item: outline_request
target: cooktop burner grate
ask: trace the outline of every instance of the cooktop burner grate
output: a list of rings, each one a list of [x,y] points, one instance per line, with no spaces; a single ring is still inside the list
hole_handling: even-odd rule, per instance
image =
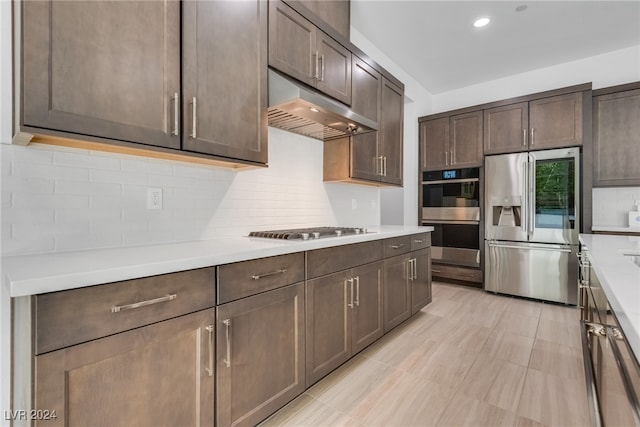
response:
[[[267,231],[254,231],[249,233],[249,237],[255,237],[290,240],[299,239],[303,240],[316,239],[324,237],[335,237],[365,233],[368,231],[364,228],[352,227],[310,227],[312,228],[307,228]]]

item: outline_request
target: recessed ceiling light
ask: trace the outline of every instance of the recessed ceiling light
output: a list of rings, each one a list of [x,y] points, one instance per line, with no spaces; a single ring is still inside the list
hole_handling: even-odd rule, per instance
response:
[[[482,17],[477,19],[476,19],[473,25],[477,28],[483,27],[489,24],[490,20],[490,18],[486,17]]]
[[[319,112],[319,110],[313,107],[310,107],[310,111],[315,112]]]

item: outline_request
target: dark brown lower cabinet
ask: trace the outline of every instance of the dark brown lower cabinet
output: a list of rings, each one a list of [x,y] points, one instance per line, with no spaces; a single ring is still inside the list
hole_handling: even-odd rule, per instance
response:
[[[384,329],[385,333],[397,326],[410,317],[412,312],[411,291],[411,285],[409,269],[409,262],[411,257],[409,253],[384,259]]]
[[[299,283],[217,306],[216,332],[217,336],[216,378],[216,398],[217,426],[254,426],[305,390],[305,329],[304,320],[305,316],[304,283]]]
[[[412,287],[411,292],[412,309],[411,312],[412,316],[432,301],[432,296],[431,287],[432,283],[431,278],[431,249],[427,248],[417,251],[411,253],[411,258],[413,265],[412,269],[411,282]]]
[[[307,281],[307,318],[306,323],[307,339],[306,368],[307,388],[345,362],[354,354],[360,351],[383,335],[382,308],[382,261],[368,264]]]
[[[212,426],[214,422],[214,382],[212,357],[214,353],[214,308],[194,313],[36,356],[35,365],[34,407],[55,414],[55,419],[36,421],[34,425],[59,426],[174,426],[179,425]]]

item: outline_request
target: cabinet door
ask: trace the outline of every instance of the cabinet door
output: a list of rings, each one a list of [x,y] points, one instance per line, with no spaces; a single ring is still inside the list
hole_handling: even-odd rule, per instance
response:
[[[318,66],[317,81],[316,85],[317,89],[334,98],[348,105],[351,105],[351,93],[352,81],[351,77],[352,55],[349,50],[321,31],[317,30],[317,44]]]
[[[316,67],[317,63],[315,58],[316,44],[316,29],[314,25],[281,1],[269,1],[269,66],[281,71],[294,78],[311,86],[315,86]]]
[[[354,354],[359,352],[382,336],[384,332],[383,316],[382,279],[383,263],[381,261],[352,269],[355,289],[351,334],[352,352]]]
[[[383,284],[384,292],[384,324],[385,333],[392,329],[411,316],[411,291],[408,271],[410,255],[406,254],[384,259],[384,280]]]
[[[529,118],[528,102],[513,104],[484,110],[484,154],[494,154],[527,151],[528,147],[528,138],[529,130],[528,116]]]
[[[217,310],[217,328],[216,400],[217,426],[248,426],[255,425],[305,390],[304,362],[304,284],[300,283],[219,306]]]
[[[351,317],[349,305],[350,289],[347,282],[349,270],[346,270],[307,281],[306,292],[306,387],[308,387],[348,360],[351,356],[350,333],[349,335]]]
[[[186,150],[261,163],[267,163],[267,3],[259,0],[237,2],[227,1],[187,1],[183,3],[183,116],[184,120],[183,147]]]
[[[56,419],[34,423],[49,426],[164,426],[189,425],[212,426],[214,422],[214,381],[212,359],[214,350],[213,327],[215,310],[209,309],[41,355],[35,358],[35,397],[34,408],[56,411]]]
[[[529,106],[530,133],[529,144],[530,150],[582,145],[582,121],[583,117],[582,100],[582,92],[578,92],[530,101]]]
[[[432,170],[440,170],[449,166],[449,144],[450,122],[449,117],[445,117],[437,119],[421,122],[419,133],[421,156],[421,170],[425,171]]]
[[[404,95],[403,90],[399,88],[389,81],[383,78],[383,82],[381,98],[381,110],[379,136],[379,154],[384,157],[381,182],[397,185],[402,185],[403,171],[403,117]]]
[[[482,111],[477,111],[451,117],[450,165],[460,168],[463,167],[469,167],[482,166],[483,160],[483,115]]]
[[[359,58],[354,55],[352,62],[352,98],[351,109],[355,112],[375,122],[379,122],[381,104],[382,84],[382,76],[375,70]]]
[[[350,30],[350,0],[287,0],[287,3],[300,3],[334,29],[347,40],[349,40]]]
[[[431,275],[431,255],[430,248],[426,248],[412,253],[411,255],[413,260],[415,270],[412,280],[412,314],[414,314],[427,305],[432,301],[432,297],[431,286],[432,282]]]
[[[22,117],[24,125],[98,137],[171,148],[180,148],[180,141],[174,120],[177,115],[174,100],[180,93],[180,2],[121,1],[103,2],[81,1],[27,1],[22,4],[23,9]]]
[[[370,181],[379,182],[381,178],[380,172],[381,164],[378,154],[378,146],[379,132],[370,132],[362,134],[358,134],[351,137],[351,177]]]
[[[594,139],[593,155],[594,159],[594,185],[640,185],[640,149],[640,119],[640,89],[594,97],[593,101]]]

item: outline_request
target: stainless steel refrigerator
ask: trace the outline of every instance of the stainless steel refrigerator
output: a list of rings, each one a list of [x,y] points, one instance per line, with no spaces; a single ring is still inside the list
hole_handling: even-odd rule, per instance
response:
[[[485,290],[569,304],[577,304],[577,257],[579,225],[580,189],[580,159],[579,148],[569,148],[489,156],[485,159]]]

